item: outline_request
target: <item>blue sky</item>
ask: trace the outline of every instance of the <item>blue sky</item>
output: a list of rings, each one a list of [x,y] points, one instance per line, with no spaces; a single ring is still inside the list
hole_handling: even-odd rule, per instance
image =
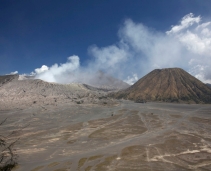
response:
[[[98,50],[107,47],[114,45],[121,49],[119,42],[121,42],[121,32],[126,26],[125,21],[130,20],[137,25],[142,24],[152,34],[164,34],[172,28],[171,26],[179,23],[185,15],[193,13],[195,17],[199,16],[203,18],[203,22],[208,21],[211,15],[211,1],[207,0],[142,0],[85,0],[64,0],[60,1],[48,0],[0,0],[0,74],[6,74],[17,70],[21,74],[26,73],[30,73],[43,65],[50,67],[56,63],[59,65],[67,62],[69,57],[76,54],[80,59],[80,66],[84,71],[88,67],[95,67],[95,62],[89,62],[95,60],[96,55],[103,56]],[[127,75],[123,75],[119,74],[114,76],[124,79],[131,77],[135,74],[140,77],[144,75],[146,70],[139,70],[138,73],[132,72]],[[141,52],[138,54],[140,63],[146,56]],[[96,47],[98,51],[92,51]],[[137,56],[137,52],[133,55]],[[106,68],[101,69],[106,71]],[[191,68],[186,67],[190,70]]]

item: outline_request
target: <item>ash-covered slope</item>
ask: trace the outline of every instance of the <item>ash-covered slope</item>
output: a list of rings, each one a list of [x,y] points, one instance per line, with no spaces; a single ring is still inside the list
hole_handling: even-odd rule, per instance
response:
[[[68,84],[63,84],[51,83],[36,79],[18,80],[18,75],[13,76],[1,76],[0,78],[1,82],[0,83],[2,85],[0,88],[0,109],[4,109],[17,107],[19,108],[26,107],[32,105],[54,105],[67,103],[69,104],[73,103],[74,104],[89,103],[93,104],[94,103],[100,104],[102,100],[105,100],[101,103],[110,103],[111,99],[100,98],[106,96],[106,92],[98,90],[96,88],[92,90],[87,88],[85,85],[76,83]]]
[[[19,77],[18,75],[2,75],[4,76],[0,76],[0,87],[11,81],[15,79],[17,80]]]
[[[209,88],[203,83],[182,69],[178,68],[169,68],[165,69],[156,69],[151,72],[142,78],[129,88],[123,91],[120,91],[111,95],[116,98],[121,98],[133,100],[138,101],[158,101],[179,102],[202,103],[211,103],[211,89]]]

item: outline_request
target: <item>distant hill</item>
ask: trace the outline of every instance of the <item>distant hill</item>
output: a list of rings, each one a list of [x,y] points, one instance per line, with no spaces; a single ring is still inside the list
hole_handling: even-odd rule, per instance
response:
[[[207,83],[206,85],[211,88],[211,84]]]
[[[156,69],[152,71],[148,74],[139,80],[133,85],[126,90],[111,94],[113,97],[133,100],[138,102],[147,101],[163,101],[168,102],[203,103],[211,103],[211,89],[206,85],[188,73],[182,69],[178,68],[168,68],[166,69]]]

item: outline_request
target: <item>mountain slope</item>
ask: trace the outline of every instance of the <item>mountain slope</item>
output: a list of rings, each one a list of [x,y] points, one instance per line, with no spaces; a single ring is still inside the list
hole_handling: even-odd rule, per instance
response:
[[[185,71],[179,68],[169,68],[165,69],[156,69],[151,72],[142,78],[133,85],[124,91],[120,91],[111,95],[116,98],[121,98],[139,101],[145,100],[150,101],[159,101],[178,102],[182,102],[205,103],[211,103],[211,90],[203,83]]]
[[[0,87],[9,82],[15,79],[17,80],[19,77],[18,75],[2,75],[4,76],[0,76]]]
[[[0,76],[0,110],[4,109],[15,108],[21,108],[28,107],[32,105],[43,106],[47,105],[51,105],[55,106],[59,104],[79,104],[83,103],[88,104],[106,104],[113,103],[111,99],[104,98],[107,93],[103,90],[98,89],[96,88],[88,87],[85,85],[77,83],[65,84],[50,83],[38,79],[34,79],[18,80],[18,75],[12,76]]]

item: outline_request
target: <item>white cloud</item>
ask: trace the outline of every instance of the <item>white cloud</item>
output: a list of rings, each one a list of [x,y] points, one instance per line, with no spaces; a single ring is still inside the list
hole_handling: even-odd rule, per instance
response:
[[[194,75],[195,77],[203,82],[207,83],[211,83],[211,74],[210,70],[211,72],[210,66],[206,65],[203,65],[197,64],[195,65],[191,68],[190,73]],[[207,78],[207,74],[209,75]]]
[[[204,22],[200,16],[196,17],[191,13],[182,18],[179,24],[172,27],[169,31],[163,32],[159,32],[153,29],[151,29],[141,23],[136,23],[130,19],[127,19],[119,30],[118,34],[119,38],[119,42],[105,47],[98,47],[96,45],[89,47],[89,54],[93,57],[87,66],[80,66],[80,61],[78,56],[73,56],[69,57],[66,63],[60,65],[56,64],[50,67],[43,65],[42,67],[35,70],[36,77],[47,81],[63,83],[72,82],[81,82],[90,83],[90,80],[93,80],[93,73],[102,70],[120,79],[124,80],[130,84],[132,84],[145,74],[156,68],[180,67],[188,71],[202,81],[211,83],[211,52],[211,22]]]
[[[44,72],[49,70],[49,67],[45,65],[41,65],[43,66],[40,68],[35,69],[35,73],[38,74],[40,74]]]
[[[209,69],[211,65],[211,22],[202,22],[202,20],[199,16],[194,18],[192,14],[192,21],[190,25],[187,26],[189,27],[184,27],[182,31],[178,33],[174,32],[171,32],[171,36],[173,37],[181,43],[181,45],[187,49],[187,55],[185,56],[190,56],[190,58],[186,67],[190,72],[192,74],[197,78],[204,82],[206,82],[211,83],[211,73],[210,75],[211,70]],[[169,33],[168,31],[167,34]]]
[[[124,48],[116,46],[117,45],[114,45],[106,47],[102,48],[99,48],[95,46],[94,45],[91,49],[90,47],[90,52],[95,58],[95,65],[96,63],[103,66],[100,67],[104,68],[105,66],[106,70],[108,68],[113,68],[113,67],[121,62],[124,62],[128,57],[128,55],[125,49],[125,46]]]
[[[137,74],[133,74],[132,76],[128,76],[126,80],[123,81],[127,83],[130,85],[133,85],[138,79],[138,78]]]
[[[202,22],[202,20],[200,16],[196,17],[191,13],[182,18],[181,24],[173,27],[172,28],[171,30],[166,32],[168,36],[170,33],[174,38],[180,41],[181,44],[182,42],[182,46],[186,47],[189,51],[190,52],[201,55],[206,55],[210,53],[211,47],[211,28],[210,26],[211,22],[200,23]]]
[[[207,51],[211,50],[211,47],[209,47],[211,44],[211,43],[209,38],[198,37],[200,36],[192,32],[188,31],[187,32],[179,37],[179,39],[188,49],[189,50],[197,54],[199,54],[203,55],[205,53],[210,53]]]
[[[183,30],[184,29],[185,29],[191,26],[196,23],[199,23],[201,21],[201,17],[200,16],[196,17],[193,17],[195,16],[191,13],[183,17],[180,23],[180,25],[172,26],[171,30],[166,32],[168,34],[177,33]]]
[[[7,75],[13,75],[18,74],[18,71],[13,71],[15,72],[11,72],[10,74]]]
[[[184,59],[181,55],[181,51],[184,51],[184,49],[178,41],[175,41],[173,37],[169,36],[164,33],[153,31],[152,31],[141,23],[136,24],[131,20],[126,20],[124,27],[120,30],[120,35],[121,41],[125,42],[130,48],[129,53],[131,53],[135,56],[137,56],[137,59],[129,59],[136,65],[135,70],[139,69],[139,73],[144,70],[147,72],[155,68],[172,67],[180,63],[181,62],[177,59],[183,58]],[[137,71],[133,73],[138,73]]]
[[[211,77],[210,70],[208,66],[211,66],[211,22],[203,22],[200,16],[196,17],[191,13],[182,18],[180,25],[173,26],[171,30],[165,33],[157,32],[147,27],[140,23],[135,23],[131,20],[126,20],[124,26],[121,28],[119,33],[121,41],[122,41],[130,47],[129,52],[138,58],[133,57],[129,63],[133,63],[133,65],[136,70],[131,69],[135,73],[139,73],[137,77],[142,77],[144,72],[146,73],[155,68],[181,67],[189,71],[199,79],[205,82],[210,82]],[[203,67],[203,70],[198,67],[194,66],[199,65]]]
[[[66,78],[70,77],[70,73],[79,69],[80,62],[79,61],[79,57],[75,55],[68,57],[68,61],[66,63],[58,65],[59,64],[55,64],[50,67],[44,65],[40,68],[35,69],[36,76],[34,77],[36,78],[44,80],[50,82],[54,82],[65,83],[70,82],[74,79],[70,78],[69,79],[69,80]]]
[[[205,22],[207,23],[203,23],[196,27],[196,31],[197,30],[205,28],[211,24],[211,22]]]

